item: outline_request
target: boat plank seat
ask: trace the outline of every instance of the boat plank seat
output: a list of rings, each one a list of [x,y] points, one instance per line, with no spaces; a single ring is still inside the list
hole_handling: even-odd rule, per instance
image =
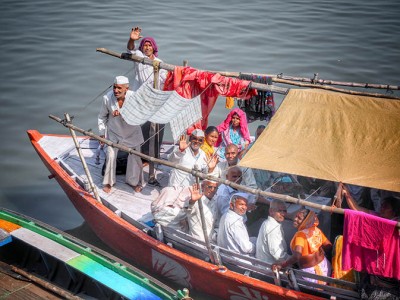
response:
[[[11,234],[13,237],[18,239],[60,260],[66,262],[80,255],[80,254],[57,243],[46,237],[40,235],[28,229],[22,227],[13,231]]]

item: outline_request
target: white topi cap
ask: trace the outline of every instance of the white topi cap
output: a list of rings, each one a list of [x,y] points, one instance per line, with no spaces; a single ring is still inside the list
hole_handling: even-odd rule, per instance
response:
[[[127,77],[123,76],[116,76],[114,82],[114,84],[129,84],[129,79]]]
[[[198,137],[205,137],[204,133],[203,131],[199,129],[195,129],[191,134],[191,136]]]

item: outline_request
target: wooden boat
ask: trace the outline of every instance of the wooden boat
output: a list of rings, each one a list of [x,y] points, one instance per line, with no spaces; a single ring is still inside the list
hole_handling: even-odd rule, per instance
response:
[[[20,214],[4,209],[0,209],[0,255],[1,297],[20,298],[27,296],[31,298],[54,299],[58,298],[71,299],[183,299],[188,296],[181,291],[176,291],[127,263],[65,233],[41,222]],[[50,291],[49,295],[41,291],[38,287]]]
[[[353,283],[315,275],[310,276],[336,285],[323,285],[306,282],[303,277],[308,275],[299,270],[290,269],[288,273],[282,273],[277,277],[271,270],[269,265],[255,258],[245,257],[212,244],[213,253],[222,263],[211,264],[207,246],[203,243],[182,232],[164,229],[161,233],[158,227],[151,227],[153,218],[150,211],[150,203],[159,193],[159,188],[146,185],[141,193],[134,193],[131,187],[125,184],[122,176],[118,175],[116,184],[109,195],[101,190],[102,183],[101,168],[102,164],[97,164],[99,141],[81,136],[77,139],[94,183],[98,188],[100,202],[89,192],[88,179],[84,171],[72,138],[69,136],[42,134],[34,130],[29,130],[28,134],[33,146],[50,172],[49,178],[55,178],[76,208],[98,236],[121,255],[130,259],[153,274],[157,274],[176,282],[179,286],[203,292],[221,299],[317,299],[335,297],[342,299],[357,299],[360,295],[356,292],[357,286]],[[169,167],[157,165],[157,178],[165,187],[168,177]],[[163,145],[160,156],[165,157],[172,149],[173,145]],[[101,153],[100,161],[104,161],[104,153]]]
[[[151,201],[159,195],[159,187],[145,186],[141,193],[134,193],[131,187],[125,184],[122,177],[117,177],[117,183],[110,194],[104,193],[101,189],[102,178],[100,161],[104,161],[104,153],[99,152],[99,139],[111,146],[119,147],[80,128],[79,132],[94,139],[79,137],[79,145],[76,150],[72,137],[44,134],[32,130],[28,131],[31,142],[42,160],[51,173],[50,177],[56,179],[78,211],[101,239],[123,256],[131,259],[136,263],[151,272],[165,277],[184,287],[200,291],[222,299],[315,299],[335,297],[339,299],[358,299],[357,285],[349,282],[310,274],[294,269],[276,274],[272,272],[269,265],[259,260],[237,254],[212,244],[207,245],[182,232],[154,226],[150,208]],[[313,79],[310,85],[294,83],[297,79],[286,80],[274,77],[273,82],[312,87],[362,96],[380,97],[376,94],[341,90],[327,86],[328,82]],[[149,158],[153,162],[157,162],[156,177],[162,186],[166,186],[170,167],[177,167]],[[120,54],[101,48],[96,50],[118,58],[152,65],[152,61],[128,54]],[[279,87],[253,83],[251,87],[286,95],[289,90]],[[282,200],[317,208],[322,206],[302,200],[274,194]],[[166,155],[172,151],[173,145],[164,144],[161,150],[161,157],[165,162]],[[267,170],[317,177],[314,173],[304,174],[272,167]],[[306,281],[303,277],[312,277],[329,284],[323,285]],[[77,130],[68,120],[56,120],[65,126]],[[352,183],[356,182],[321,176],[322,179]],[[160,68],[173,70],[174,66],[160,62]],[[244,187],[237,187],[245,191],[262,194],[259,190],[254,190]],[[204,179],[200,173],[192,170],[184,170]],[[342,209],[332,208],[330,212],[339,212],[344,213]],[[261,149],[259,153],[262,161],[264,153],[270,153]],[[130,149],[122,147],[119,149],[134,153],[138,153]],[[81,155],[87,162],[87,166],[81,164]],[[399,99],[399,97],[386,95],[386,98]],[[256,143],[249,153],[255,153]],[[92,179],[96,188],[90,187]],[[234,77],[239,75],[231,74],[224,74]],[[308,156],[307,147],[303,152]],[[359,86],[352,82],[349,86]],[[258,161],[255,167],[262,165]],[[294,148],[290,153],[297,153]],[[400,89],[396,85],[392,89]],[[375,88],[383,88],[379,85]]]

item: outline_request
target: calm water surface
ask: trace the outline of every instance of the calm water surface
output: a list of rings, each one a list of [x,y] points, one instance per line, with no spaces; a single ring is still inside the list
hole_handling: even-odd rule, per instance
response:
[[[1,93],[0,128],[2,139],[0,146],[0,205],[34,217],[64,230],[78,227],[83,221],[56,182],[46,178],[49,174],[29,143],[25,130],[36,129],[44,133],[68,133],[67,129],[47,117],[52,114],[62,117],[65,112],[75,116],[74,123],[83,128],[96,130],[96,119],[100,104],[100,98],[115,76],[127,73],[132,68],[130,63],[96,52],[97,46],[120,52],[124,52],[131,27],[136,24],[142,27],[144,35],[154,36],[158,43],[160,58],[171,64],[180,65],[186,59],[192,67],[201,69],[233,71],[313,77],[318,72],[320,78],[345,81],[390,84],[400,84],[400,43],[398,34],[400,30],[400,4],[399,0],[367,1],[363,0],[343,1],[280,1],[276,0],[232,1],[158,1],[134,2],[130,1],[50,0],[22,1],[2,0],[0,4],[0,77]],[[217,124],[225,118],[224,98],[220,100],[211,117],[211,123]],[[258,124],[250,125],[252,133]]]

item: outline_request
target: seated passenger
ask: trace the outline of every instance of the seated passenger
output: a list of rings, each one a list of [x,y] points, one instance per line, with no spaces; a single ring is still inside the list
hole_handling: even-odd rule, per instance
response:
[[[216,143],[218,139],[219,135],[217,128],[214,126],[209,126],[205,131],[205,140],[201,148],[205,153],[207,157],[207,158],[211,158],[215,153],[216,149],[215,148]]]
[[[162,189],[159,195],[151,204],[151,211],[156,222],[165,227],[171,228],[185,232],[188,232],[188,227],[187,222],[186,211],[189,205],[189,201],[191,200],[191,193],[188,187],[181,187],[174,186],[170,187],[166,187]]]
[[[179,147],[176,148],[174,152],[169,155],[168,160],[177,164],[184,167],[192,168],[196,165],[199,171],[205,172],[207,169],[207,161],[206,154],[200,148],[204,141],[204,132],[199,129],[195,129],[191,134],[189,138],[189,143],[187,143],[185,136],[181,136],[179,143]],[[178,169],[174,168],[171,172],[168,186],[179,186],[183,187],[190,186],[195,183],[195,179],[193,175]]]
[[[222,217],[220,221],[217,239],[218,246],[241,254],[248,255],[255,253],[255,237],[250,238],[248,234],[247,229],[244,223],[244,217],[247,211],[248,195],[244,193],[235,193],[230,200],[230,209]]]
[[[263,222],[260,229],[257,240],[256,247],[256,258],[257,258],[269,264],[273,264],[287,259],[289,256],[287,253],[287,246],[286,242],[284,238],[284,234],[282,224],[284,220],[287,213],[287,209],[285,203],[281,201],[275,199],[270,203],[269,214],[268,219]]]
[[[204,180],[201,185],[203,193],[202,195],[196,184],[190,189],[191,193],[191,198],[189,202],[189,206],[187,210],[187,214],[189,230],[189,234],[199,240],[205,241],[202,225],[201,217],[200,212],[198,201],[201,197],[202,201],[206,228],[208,235],[209,240],[211,241],[214,233],[214,229],[216,220],[218,215],[217,206],[215,195],[218,188],[218,183],[210,180]]]
[[[228,114],[226,118],[221,124],[217,126],[218,131],[222,138],[218,141],[221,145],[221,149],[222,157],[225,151],[224,148],[230,144],[234,144],[238,146],[240,159],[246,151],[251,141],[249,132],[248,127],[246,115],[240,108],[235,108]]]
[[[225,149],[225,155],[226,161],[220,162],[214,167],[210,163],[208,171],[212,176],[223,178],[221,179],[226,179],[226,174],[229,167],[235,166],[239,163],[238,148],[235,144],[229,144]],[[257,189],[257,185],[251,168],[240,167],[242,174],[242,180],[241,184],[251,188]]]
[[[220,219],[222,215],[226,213],[229,209],[231,196],[239,191],[228,185],[222,184],[221,184],[218,189],[216,194],[216,198],[218,215],[218,220]],[[241,183],[241,173],[242,175],[240,168],[236,166],[229,168],[226,179],[232,182],[239,184]]]
[[[301,209],[296,215],[293,222],[294,227],[298,230],[293,237],[290,246],[293,254],[287,260],[272,265],[272,270],[278,270],[297,263],[301,270],[310,273],[325,276],[330,276],[331,272],[331,264],[325,256],[325,252],[331,251],[332,245],[320,229],[317,227],[319,223],[317,216],[314,212],[306,209]],[[316,283],[325,284],[327,282],[304,277],[305,280]]]

